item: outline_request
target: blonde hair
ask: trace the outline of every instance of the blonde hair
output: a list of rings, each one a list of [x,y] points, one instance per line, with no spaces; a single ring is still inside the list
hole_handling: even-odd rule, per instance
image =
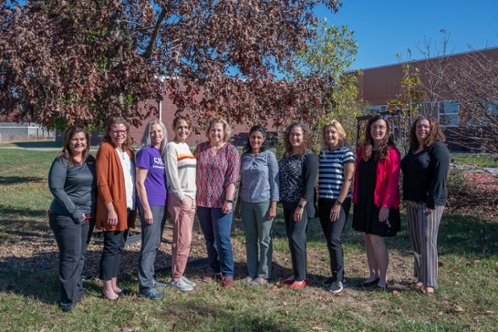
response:
[[[210,139],[209,133],[211,128],[214,123],[221,123],[223,127],[224,132],[224,136],[223,140],[224,142],[228,142],[230,140],[232,128],[224,118],[220,116],[215,116],[210,119],[206,128],[205,133],[207,138]]]
[[[341,147],[346,145],[347,143],[346,137],[346,133],[343,127],[340,123],[340,122],[334,119],[323,125],[322,130],[322,143],[324,148],[328,148],[329,147],[327,142],[326,141],[325,137],[326,131],[328,127],[334,127],[339,134],[340,136],[339,140],[339,144]]]

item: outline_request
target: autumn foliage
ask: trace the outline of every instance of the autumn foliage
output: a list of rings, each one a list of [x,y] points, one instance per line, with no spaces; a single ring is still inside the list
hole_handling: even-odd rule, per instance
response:
[[[315,32],[312,28],[318,22],[312,11],[315,5],[323,4],[335,12],[341,4],[336,0],[231,0],[225,1],[203,0],[78,0],[12,1],[0,0],[0,115],[14,116],[17,121],[33,121],[48,125],[82,122],[99,126],[110,116],[119,115],[128,118],[136,125],[154,110],[150,104],[139,109],[139,102],[157,98],[165,91],[180,111],[188,112],[198,124],[214,113],[224,114],[232,122],[244,123],[263,122],[271,119],[278,124],[297,119],[313,122],[319,114],[309,112],[321,108],[321,93],[326,84],[317,76],[311,74],[295,80],[278,80],[276,74],[291,65],[290,59],[297,51],[305,49]],[[158,78],[165,78],[161,85]]]

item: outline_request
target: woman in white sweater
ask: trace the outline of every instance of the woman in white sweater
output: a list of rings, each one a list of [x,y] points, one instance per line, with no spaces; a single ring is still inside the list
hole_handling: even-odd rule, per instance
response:
[[[189,119],[182,115],[177,115],[173,121],[173,129],[175,133],[175,139],[167,145],[166,169],[168,192],[168,198],[167,202],[169,213],[171,214],[174,226],[173,231],[172,254],[172,277],[171,286],[182,291],[192,291],[195,284],[183,276],[189,256],[193,224],[196,208],[195,204],[196,190],[196,159],[192,154],[186,141],[191,131],[191,123]]]

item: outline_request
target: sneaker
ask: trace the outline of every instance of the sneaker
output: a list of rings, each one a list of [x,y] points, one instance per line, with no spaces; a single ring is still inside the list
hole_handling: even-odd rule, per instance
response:
[[[183,275],[181,279],[187,284],[193,287],[197,286],[196,285],[196,283],[191,281],[185,277]]]
[[[342,282],[338,281],[339,282],[333,282],[330,287],[329,290],[329,291],[333,293],[337,293],[343,290],[343,286]]]
[[[153,287],[156,288],[162,289],[167,287],[167,284],[165,283],[159,282],[154,279],[153,280]]]
[[[329,286],[333,283],[334,279],[333,276],[332,276],[328,278],[323,281],[322,284],[324,286]],[[344,286],[347,282],[347,279],[345,278],[342,279],[342,283]]]
[[[241,283],[249,284],[255,279],[250,276],[247,276],[241,280]]]
[[[141,297],[145,297],[151,300],[159,300],[163,298],[164,296],[162,293],[158,292],[155,288],[151,288],[144,292],[141,292],[140,295]]]
[[[233,278],[231,277],[224,277],[223,282],[222,280],[222,285],[225,287],[229,287],[233,286]]]
[[[177,282],[176,282],[172,280],[171,282],[171,286],[181,291],[192,291],[194,287],[188,284],[182,279],[181,279]]]

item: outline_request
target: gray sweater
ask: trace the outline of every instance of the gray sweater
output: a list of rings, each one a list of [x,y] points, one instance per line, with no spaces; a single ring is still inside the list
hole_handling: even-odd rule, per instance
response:
[[[250,153],[244,153],[241,157],[241,169],[240,173],[241,177],[240,186],[240,196],[242,200],[252,203],[258,203],[270,200],[273,201],[279,201],[279,183],[278,164],[275,155],[270,151],[266,150],[255,156]]]
[[[95,171],[95,158],[89,155],[84,164],[76,164],[69,167],[69,159],[66,157],[61,158],[57,157],[53,162],[49,172],[48,180],[49,188],[54,198],[50,206],[50,211],[57,214],[71,217],[76,224],[82,222],[82,215],[91,216],[95,215],[97,189]]]

